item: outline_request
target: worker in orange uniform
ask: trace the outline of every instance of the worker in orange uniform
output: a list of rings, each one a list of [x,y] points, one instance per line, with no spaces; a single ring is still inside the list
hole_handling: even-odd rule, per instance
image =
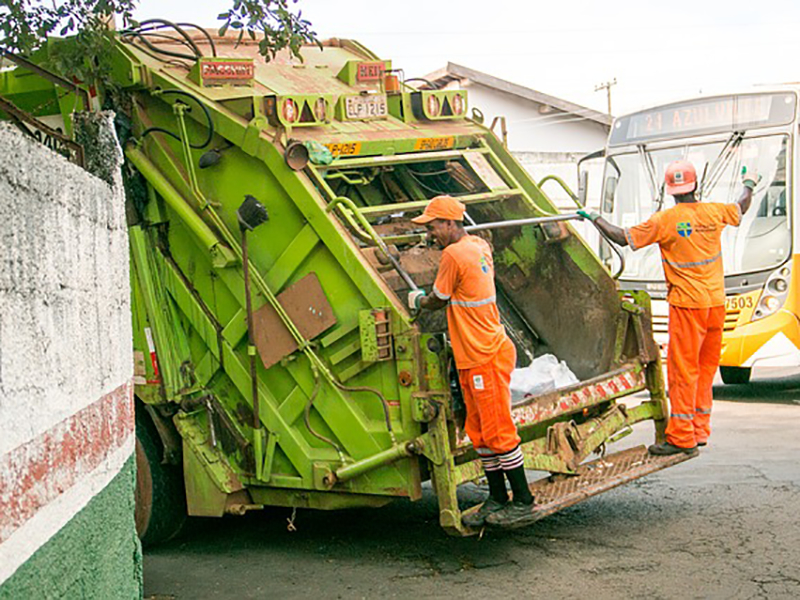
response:
[[[464,524],[470,527],[480,527],[487,523],[494,525],[506,525],[530,515],[533,503],[524,468],[519,436],[511,416],[510,376],[516,364],[516,350],[501,323],[497,305],[491,246],[482,238],[467,234],[463,226],[465,205],[450,196],[438,196],[431,200],[421,216],[411,219],[416,223],[426,225],[429,238],[443,250],[438,273],[430,296],[420,289],[408,293],[408,305],[413,310],[423,309],[436,310],[447,306],[448,331],[466,407],[466,432],[480,457],[489,486],[490,496],[477,512],[464,518]],[[513,501],[509,501],[505,479],[511,486]]]
[[[668,378],[670,414],[666,432],[666,442],[652,445],[648,449],[653,455],[697,454],[699,446],[706,446],[709,437],[713,379],[719,362],[725,313],[725,295],[721,249],[721,234],[726,225],[738,226],[742,216],[750,207],[753,191],[759,180],[755,172],[742,169],[744,189],[738,201],[730,204],[699,202],[695,196],[697,176],[694,166],[684,159],[669,164],[665,176],[666,192],[674,196],[675,207],[654,214],[645,222],[627,229],[614,226],[595,213],[581,210],[580,215],[593,221],[612,241],[621,246],[630,246],[634,251],[655,243],[659,245],[668,289],[669,317]]]

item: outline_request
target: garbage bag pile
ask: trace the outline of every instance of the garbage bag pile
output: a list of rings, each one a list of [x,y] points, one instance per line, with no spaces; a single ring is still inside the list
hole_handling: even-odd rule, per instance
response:
[[[516,369],[512,372],[510,386],[512,398],[512,403],[517,403],[528,397],[545,394],[580,382],[564,361],[560,361],[553,354],[545,354],[535,359],[526,367]]]

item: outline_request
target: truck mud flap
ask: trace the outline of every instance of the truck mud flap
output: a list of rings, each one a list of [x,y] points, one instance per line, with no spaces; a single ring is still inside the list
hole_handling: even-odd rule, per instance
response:
[[[685,454],[666,456],[653,456],[648,453],[646,447],[642,445],[613,454],[581,465],[578,469],[576,475],[555,475],[538,480],[529,486],[535,499],[535,503],[529,518],[517,522],[507,528],[514,529],[526,526],[586,499],[649,474],[685,461],[693,457]]]

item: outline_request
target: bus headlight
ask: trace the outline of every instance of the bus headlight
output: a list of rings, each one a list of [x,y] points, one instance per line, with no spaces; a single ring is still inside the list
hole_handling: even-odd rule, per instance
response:
[[[791,273],[791,267],[787,265],[777,270],[770,275],[765,285],[752,317],[750,321],[755,321],[769,316],[775,313],[784,305],[789,289]]]

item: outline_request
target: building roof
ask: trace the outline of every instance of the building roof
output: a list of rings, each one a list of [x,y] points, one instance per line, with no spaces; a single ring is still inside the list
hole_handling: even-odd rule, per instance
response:
[[[434,72],[424,78],[429,81],[436,87],[442,87],[453,81],[463,82],[465,80],[475,83],[531,101],[602,124],[607,127],[611,126],[612,116],[600,112],[496,77],[449,61],[447,67]]]

